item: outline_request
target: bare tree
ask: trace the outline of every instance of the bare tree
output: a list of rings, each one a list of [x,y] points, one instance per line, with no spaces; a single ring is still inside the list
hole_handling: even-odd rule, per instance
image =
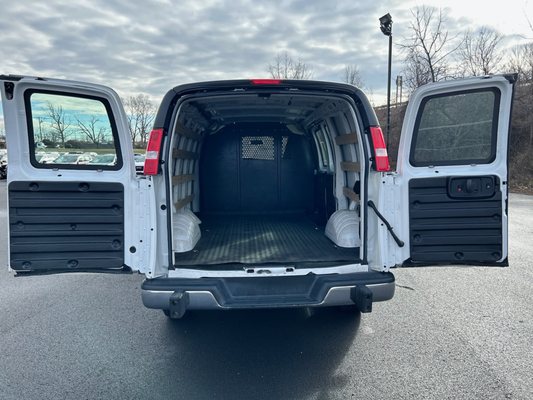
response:
[[[346,65],[343,71],[343,81],[349,84],[353,85],[357,87],[362,88],[364,87],[363,81],[360,74],[359,70],[357,66],[352,64],[353,65]]]
[[[71,124],[69,119],[65,115],[62,105],[56,106],[50,102],[48,102],[48,114],[51,121],[50,124],[52,132],[52,141],[56,143],[59,142],[61,143],[62,147],[64,147],[70,133],[69,129]]]
[[[445,28],[446,16],[442,10],[430,7],[422,6],[410,11],[414,19],[410,25],[411,35],[408,39],[406,44],[399,45],[405,51],[405,69],[404,73],[407,85],[412,89],[429,82],[434,82],[448,78],[450,74],[450,55],[457,49],[460,44],[456,44],[456,37],[450,37],[448,32]]]
[[[417,51],[413,50],[409,50],[404,60],[404,69],[403,67],[404,80],[406,87],[412,90],[427,83],[431,82],[431,79],[429,71],[426,67],[422,58]]]
[[[37,124],[39,141],[41,141],[41,143],[44,138],[43,131],[43,125],[45,121],[45,118],[43,117],[37,117],[36,120],[37,120]]]
[[[2,117],[0,117],[0,149],[1,149],[5,148],[6,140],[5,130],[4,126],[4,122]]]
[[[519,74],[519,80],[522,84],[524,83],[528,83],[533,81],[533,42],[513,47],[509,52],[507,59],[508,60],[505,69],[510,72],[515,72]]]
[[[296,61],[286,52],[278,53],[273,63],[268,65],[267,69],[272,78],[283,79],[310,79],[313,74],[311,68],[300,59]]]
[[[510,174],[511,177],[510,182],[517,187],[526,187],[533,188],[533,157],[530,156],[533,152],[533,42],[529,42],[512,48],[506,55],[507,62],[504,69],[508,72],[518,73],[518,82],[515,88],[513,107],[513,113],[511,119],[511,133],[509,138]]]
[[[142,145],[146,145],[148,135],[151,129],[155,116],[156,109],[149,97],[143,94],[140,94],[136,96],[131,96],[124,102],[128,119],[133,144],[140,142]]]
[[[469,75],[474,76],[487,75],[493,73],[498,67],[503,57],[503,53],[499,50],[499,45],[503,37],[499,32],[489,27],[480,27],[476,32],[468,31],[465,34],[462,43],[458,50],[459,57],[463,68],[463,75]]]
[[[94,144],[97,148],[103,143],[107,133],[108,133],[108,129],[104,126],[102,126],[99,118],[93,115],[86,123],[77,118],[76,119],[79,130],[86,136],[88,140]]]

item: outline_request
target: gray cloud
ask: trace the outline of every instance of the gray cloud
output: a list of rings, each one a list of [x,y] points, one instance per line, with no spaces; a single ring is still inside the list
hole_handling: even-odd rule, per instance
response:
[[[113,87],[123,96],[142,92],[158,99],[174,85],[194,81],[267,76],[267,67],[279,51],[285,50],[313,67],[315,79],[340,81],[344,64],[357,64],[367,87],[380,96],[385,93],[387,40],[379,31],[377,18],[388,10],[395,16],[395,41],[405,34],[410,15],[402,0],[369,2],[361,0],[314,1],[306,0],[277,0],[260,2],[251,0],[151,1],[104,0],[71,2],[56,0],[44,2],[16,2],[0,0],[2,15],[0,22],[0,72],[7,73],[58,77],[100,83]],[[449,19],[450,29],[460,23]],[[393,72],[399,72],[400,64],[397,60]]]

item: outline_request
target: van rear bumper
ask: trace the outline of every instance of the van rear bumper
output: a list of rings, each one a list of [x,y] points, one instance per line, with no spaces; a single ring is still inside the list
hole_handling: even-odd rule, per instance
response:
[[[356,288],[368,288],[371,293],[370,303],[389,300],[393,297],[395,290],[395,279],[393,273],[367,272],[350,274],[315,275],[311,274],[303,276],[226,278],[202,278],[198,279],[164,278],[146,279],[142,285],[142,297],[143,303],[147,308],[162,309],[170,309],[171,296],[179,295],[179,299],[186,299],[186,305],[180,305],[186,309],[237,309],[303,307],[310,306],[329,306],[354,305]]]

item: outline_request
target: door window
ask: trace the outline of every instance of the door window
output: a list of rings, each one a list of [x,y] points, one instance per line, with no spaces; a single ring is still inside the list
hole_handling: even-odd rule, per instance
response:
[[[500,92],[496,89],[484,89],[440,95],[431,96],[423,100],[417,117],[411,149],[410,162],[413,166],[479,164],[490,163],[495,159]]]
[[[105,100],[97,98],[53,92],[28,91],[25,95],[30,149],[30,159],[33,166],[41,168],[100,169],[120,169],[122,161],[118,145],[117,129],[114,125],[110,106]]]

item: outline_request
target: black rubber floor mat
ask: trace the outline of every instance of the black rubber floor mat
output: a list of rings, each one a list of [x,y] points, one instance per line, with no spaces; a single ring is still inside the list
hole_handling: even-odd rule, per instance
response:
[[[176,253],[176,266],[187,266],[234,263],[251,264],[301,262],[342,261],[357,261],[359,256],[358,248],[349,249],[338,247],[325,236],[323,228],[319,228],[311,221],[303,215],[280,215],[240,216],[217,216],[203,217],[201,227],[202,237],[193,251],[182,253]]]

